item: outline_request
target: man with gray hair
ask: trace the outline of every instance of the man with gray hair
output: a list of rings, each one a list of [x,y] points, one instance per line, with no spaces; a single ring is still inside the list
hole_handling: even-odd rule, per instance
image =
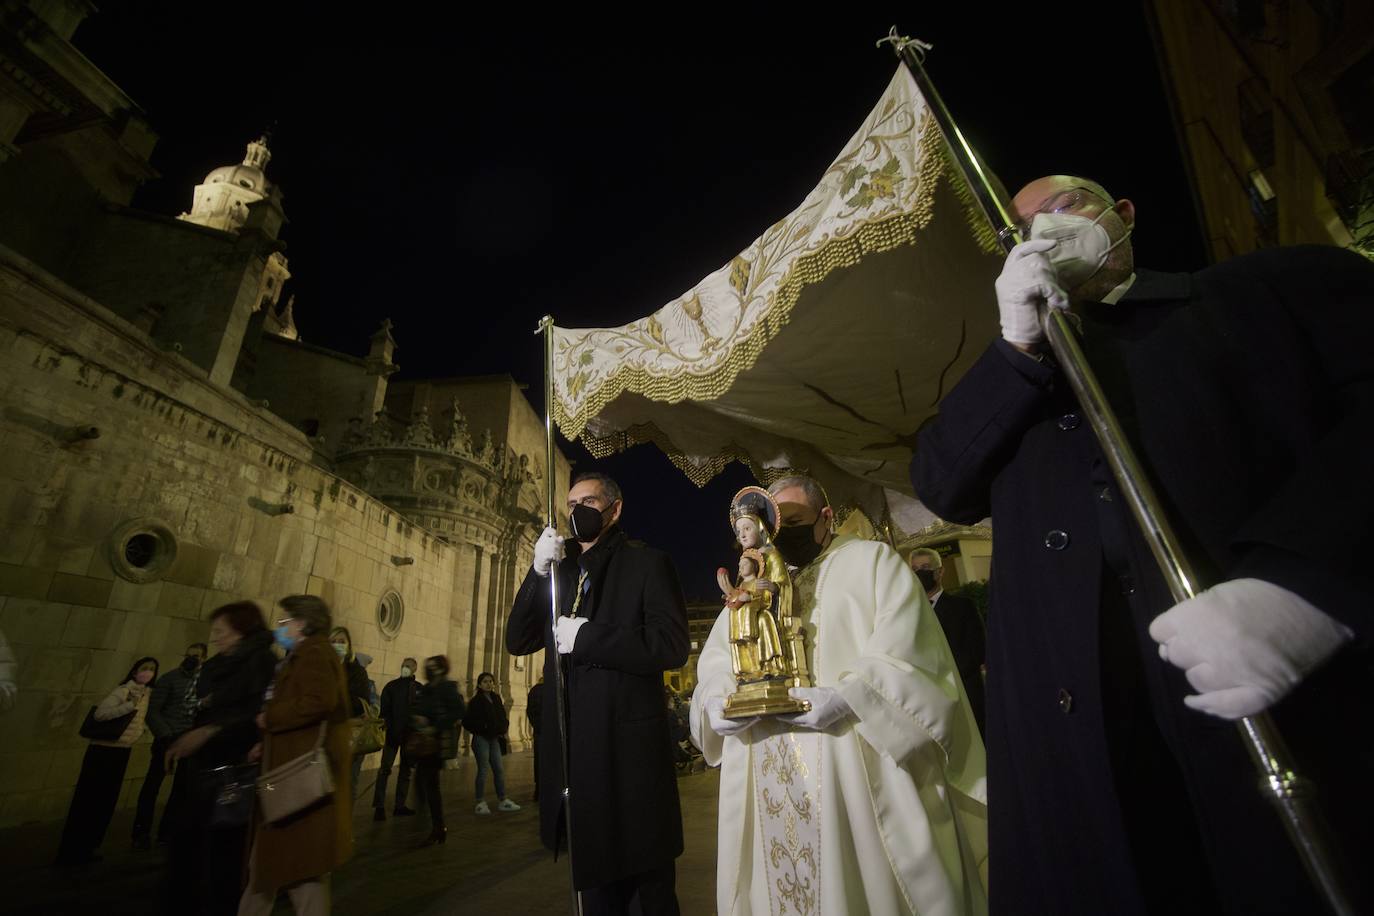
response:
[[[717,886],[717,911],[724,916],[760,916],[771,913],[986,913],[986,784],[983,746],[954,662],[924,594],[897,552],[885,544],[834,533],[834,512],[818,482],[794,475],[771,486],[782,520],[773,542],[794,572],[795,615],[805,635],[805,650],[815,686],[791,689],[792,696],[809,701],[810,711],[794,715],[740,719],[725,718],[724,702],[737,686],[730,657],[728,608],[720,615],[701,653],[691,709],[691,735],[711,765],[721,765]]]
[[[943,583],[943,557],[930,547],[920,547],[913,550],[907,559],[911,568],[924,589],[948,642],[969,699],[971,709],[982,733],[985,729],[984,708],[983,670],[985,659],[985,635],[982,620],[974,603],[966,598],[944,592]]]
[[[1367,467],[1374,414],[1374,365],[1367,348],[1374,331],[1374,266],[1354,252],[1327,246],[1263,249],[1191,274],[1138,270],[1134,258],[1135,204],[1080,176],[1050,175],[1027,184],[1010,203],[1025,240],[1010,251],[994,287],[1003,331],[961,378],[919,434],[912,470],[914,489],[931,511],[956,524],[994,518],[988,637],[988,769],[998,797],[990,825],[996,865],[993,910],[1018,916],[1195,912],[1278,914],[1324,912],[1228,721],[1270,710],[1327,806],[1336,844],[1357,855],[1374,846],[1374,788],[1369,779],[1374,733],[1348,724],[1336,710],[1365,708],[1373,690],[1370,551],[1374,494]],[[1072,311],[1081,344],[1192,563],[1193,580],[1213,587],[1176,604],[1044,333],[1036,312],[1040,305]],[[1367,869],[1350,875],[1371,892]]]

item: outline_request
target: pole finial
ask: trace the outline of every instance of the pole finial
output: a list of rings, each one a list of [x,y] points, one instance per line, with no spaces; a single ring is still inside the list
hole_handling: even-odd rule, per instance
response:
[[[893,25],[888,35],[876,42],[876,46],[880,47],[885,44],[891,44],[895,53],[900,56],[907,47],[912,47],[917,60],[923,62],[925,52],[933,49],[933,45],[923,41],[898,34],[897,26]]]

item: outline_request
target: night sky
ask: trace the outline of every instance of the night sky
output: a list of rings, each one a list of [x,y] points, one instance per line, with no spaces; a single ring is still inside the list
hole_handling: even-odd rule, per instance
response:
[[[266,173],[283,191],[296,320],[305,341],[360,355],[382,317],[393,319],[402,379],[509,372],[542,412],[541,348],[531,331],[546,312],[566,326],[617,326],[655,310],[721,265],[802,200],[876,101],[898,64],[890,51],[873,46],[892,24],[935,45],[926,66],[965,133],[1011,190],[1044,173],[1087,174],[1136,203],[1140,222],[1134,238],[1139,263],[1165,271],[1200,268],[1205,256],[1145,18],[1134,4],[1060,3],[1010,13],[1000,4],[910,4],[880,15],[850,14],[847,4],[804,13],[778,4],[775,22],[743,9],[660,6],[601,20],[588,16],[537,19],[518,3],[508,13],[441,10],[439,4],[368,4],[343,14],[341,4],[133,2],[106,4],[77,30],[73,42],[142,106],[161,138],[152,160],[161,177],[143,186],[134,206],[174,216],[190,207],[192,189],[213,168],[241,160],[245,143],[271,125],[273,158]],[[753,480],[739,464],[701,492],[649,445],[602,463],[626,487],[626,529],[674,553],[689,597],[714,598],[714,566],[729,563],[731,538],[725,514],[731,492]],[[587,453],[565,445],[568,454],[585,467]]]

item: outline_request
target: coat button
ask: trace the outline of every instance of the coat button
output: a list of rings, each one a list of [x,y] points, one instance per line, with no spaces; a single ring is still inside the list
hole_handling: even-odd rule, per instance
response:
[[[1066,689],[1060,688],[1058,695],[1058,701],[1061,711],[1065,714],[1071,713],[1073,704],[1073,699],[1071,694]]]
[[[1103,486],[1097,494],[1099,501],[1110,503],[1113,502],[1113,497],[1110,488]]]
[[[1044,542],[1046,548],[1057,551],[1065,549],[1069,543],[1069,536],[1067,532],[1056,529],[1048,532],[1045,537]]]
[[[1134,594],[1136,590],[1136,586],[1131,576],[1121,576],[1119,580],[1122,594],[1128,596]]]
[[[1081,422],[1080,418],[1077,414],[1069,413],[1060,417],[1057,422],[1058,427],[1063,431],[1071,431],[1077,429]]]

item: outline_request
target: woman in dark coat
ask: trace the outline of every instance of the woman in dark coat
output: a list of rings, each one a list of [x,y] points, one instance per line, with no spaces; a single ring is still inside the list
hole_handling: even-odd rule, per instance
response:
[[[260,607],[247,601],[224,605],[210,615],[209,643],[214,654],[205,662],[196,686],[197,706],[193,728],[173,742],[167,753],[168,762],[187,769],[180,775],[187,785],[186,803],[174,810],[170,831],[168,896],[163,905],[166,913],[234,914],[242,892],[248,823],[217,823],[213,816],[219,791],[228,768],[246,763],[259,738],[255,722],[277,664],[272,635],[265,625]]]
[[[490,814],[490,809],[484,797],[486,775],[490,769],[498,799],[498,811],[518,811],[520,807],[506,796],[502,756],[508,751],[508,718],[492,674],[485,672],[479,675],[477,683],[478,689],[470,701],[463,725],[472,735],[472,749],[477,765],[475,780],[476,815]]]
[[[356,718],[364,716],[371,699],[372,688],[364,666],[357,658],[352,645],[351,635],[347,627],[337,626],[330,631],[330,643],[343,665],[347,683],[350,702],[350,716]],[[356,755],[352,758],[351,773],[353,790],[356,794],[363,761],[365,755]]]
[[[57,860],[58,865],[78,865],[96,861],[99,857],[95,851],[101,845],[117,804],[133,745],[142,736],[147,706],[158,669],[156,658],[144,657],[135,662],[124,679],[97,706],[94,717],[97,722],[106,722],[132,714],[132,718],[114,740],[90,740],[71,801],[60,844]]]
[[[416,733],[433,740],[433,751],[416,758],[416,775],[418,786],[430,809],[432,830],[423,845],[443,844],[446,839],[446,826],[444,821],[442,797],[439,787],[439,774],[445,760],[456,759],[458,747],[457,725],[464,717],[465,705],[455,683],[447,678],[450,668],[447,658],[441,655],[427,658],[424,665],[426,681],[415,707],[413,720]]]
[[[349,698],[342,664],[328,642],[331,614],[327,605],[317,596],[290,596],[279,602],[286,613],[273,632],[277,642],[288,651],[277,672],[271,695],[256,720],[263,737],[262,768],[265,773],[312,752],[322,741],[330,766],[334,791],[327,799],[284,820],[270,824],[256,817],[248,884],[240,901],[239,916],[269,916],[279,891],[286,891],[296,912],[323,913],[329,910],[328,876],[352,854],[350,765],[352,742]]]

